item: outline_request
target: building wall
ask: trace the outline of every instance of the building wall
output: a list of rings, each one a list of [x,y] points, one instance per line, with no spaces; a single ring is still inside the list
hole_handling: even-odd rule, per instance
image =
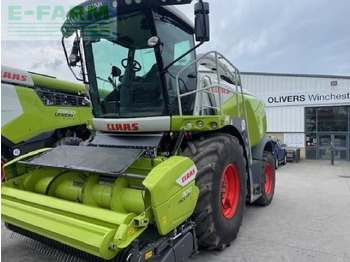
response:
[[[275,136],[279,137],[281,141],[285,142],[284,139],[287,134],[298,136],[305,133],[305,107],[318,107],[342,105],[350,105],[350,76],[299,75],[254,73],[242,73],[242,83],[244,88],[250,91],[265,102],[267,117],[267,132]],[[301,148],[301,156],[305,157],[305,144],[297,146]]]
[[[267,119],[267,128],[268,132],[304,132],[304,108],[299,106],[283,106],[279,107],[266,107]]]

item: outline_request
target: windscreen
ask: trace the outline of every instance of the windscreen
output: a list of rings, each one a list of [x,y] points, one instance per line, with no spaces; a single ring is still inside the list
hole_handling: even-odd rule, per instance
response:
[[[161,86],[159,71],[156,61],[155,49],[148,46],[148,41],[152,35],[149,23],[143,12],[135,12],[127,14],[120,15],[98,23],[92,24],[84,28],[82,34],[84,41],[85,57],[89,81],[91,98],[93,105],[95,117],[102,118],[131,117],[159,116],[164,114],[164,101]]]

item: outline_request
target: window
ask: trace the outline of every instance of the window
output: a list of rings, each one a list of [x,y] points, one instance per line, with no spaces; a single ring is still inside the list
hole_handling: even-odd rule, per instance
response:
[[[162,44],[162,58],[164,67],[166,67],[185,53],[194,47],[193,32],[188,32],[184,27],[184,22],[177,21],[159,13],[154,13],[155,18],[157,34]],[[177,74],[186,66],[195,60],[195,52],[193,51],[168,68],[165,75],[168,93],[170,107],[173,114],[178,114],[179,110],[179,106],[177,100],[177,84],[179,87],[180,95],[194,90],[197,88],[197,69],[195,64],[180,73],[178,84],[176,81]],[[191,95],[181,98],[182,108],[183,115],[192,115],[195,101],[195,95]]]
[[[181,42],[175,43],[174,48],[174,55],[173,60],[177,59],[179,57],[189,50],[191,48],[189,39]],[[189,64],[189,63],[193,61],[190,53],[183,58],[174,64],[174,66],[185,66]]]
[[[136,72],[136,75],[141,77],[147,73],[151,70],[152,66],[156,65],[156,62],[154,50],[153,48],[149,48],[145,49],[135,50],[135,57],[134,59],[139,62],[142,66],[140,71]]]
[[[321,107],[317,109],[317,131],[322,132],[341,132],[348,131],[348,116],[347,107],[343,106],[338,106],[340,107]]]
[[[306,108],[305,111],[305,125],[306,125],[305,129],[307,129],[304,131],[309,132],[316,131],[316,108]]]
[[[158,67],[156,61],[156,56],[155,49],[148,46],[148,40],[152,35],[151,30],[144,13],[140,12],[135,12],[113,17],[101,24],[90,24],[84,29],[83,33],[85,48],[85,58],[86,56],[90,85],[90,93],[95,117],[107,118],[160,116],[164,114],[165,109]],[[91,36],[92,29],[98,32]]]

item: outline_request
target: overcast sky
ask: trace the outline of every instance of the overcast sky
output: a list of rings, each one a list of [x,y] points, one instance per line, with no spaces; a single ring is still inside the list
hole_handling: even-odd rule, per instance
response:
[[[241,71],[251,72],[286,73],[342,75],[350,76],[350,0],[284,0],[216,0],[210,2],[210,15],[211,41],[201,48],[201,52],[216,50],[227,56]],[[9,21],[9,7],[24,0],[1,0],[2,9],[1,14],[2,29],[1,64],[51,75],[70,80],[74,79],[66,64],[59,37],[53,38],[49,41],[30,39],[23,41],[9,41],[8,33]],[[15,18],[24,20],[24,11],[33,10],[33,5],[41,6],[49,3],[52,7],[48,12],[51,16],[54,11],[54,5],[61,5],[62,1],[53,0],[49,1],[24,1],[22,9],[15,10]],[[192,21],[193,19],[193,4],[180,7]],[[82,1],[63,0],[65,6],[75,5]],[[62,19],[57,19],[57,12],[55,22],[62,22]]]

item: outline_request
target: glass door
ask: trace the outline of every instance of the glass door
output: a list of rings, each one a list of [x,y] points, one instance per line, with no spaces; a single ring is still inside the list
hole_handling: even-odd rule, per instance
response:
[[[335,150],[335,159],[342,160],[347,160],[347,135],[345,134],[334,134],[333,137],[334,146]]]
[[[318,159],[326,160],[330,160],[331,158],[331,152],[332,146],[334,149],[334,159],[337,160],[344,160],[346,161],[348,157],[347,154],[348,141],[347,140],[347,134],[319,134],[318,137]]]
[[[332,139],[332,135],[330,134],[319,134],[318,137],[317,142],[318,140],[318,159],[326,160],[330,160],[331,158],[331,151]]]

